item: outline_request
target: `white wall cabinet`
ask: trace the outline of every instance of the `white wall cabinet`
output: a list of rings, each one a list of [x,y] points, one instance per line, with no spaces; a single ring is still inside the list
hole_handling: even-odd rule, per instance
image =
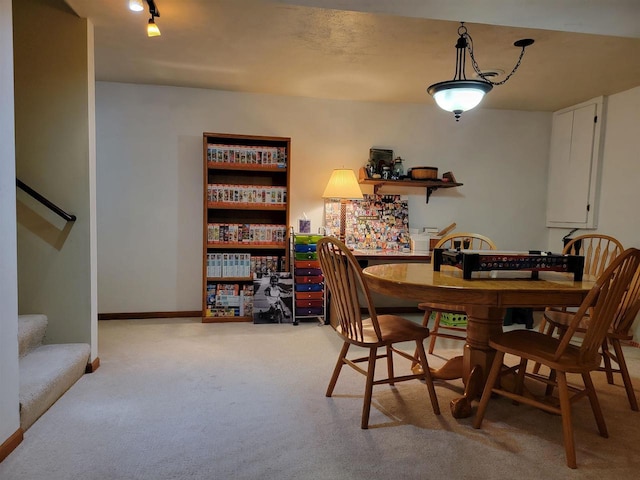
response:
[[[587,102],[558,111],[553,114],[547,198],[547,227],[592,229],[597,227],[597,206],[600,174],[601,170],[601,139],[604,132],[604,97],[599,97]]]

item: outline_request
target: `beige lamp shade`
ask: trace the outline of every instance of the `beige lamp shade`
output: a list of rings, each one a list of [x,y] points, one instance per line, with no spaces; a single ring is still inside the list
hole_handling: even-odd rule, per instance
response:
[[[358,183],[356,176],[353,170],[349,169],[334,169],[322,196],[324,198],[347,199],[362,199],[363,195]]]

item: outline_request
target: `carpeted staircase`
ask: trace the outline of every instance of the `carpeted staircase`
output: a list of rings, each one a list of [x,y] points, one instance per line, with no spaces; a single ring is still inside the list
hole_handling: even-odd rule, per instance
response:
[[[48,322],[45,315],[20,315],[18,325],[20,390],[19,394],[21,427],[25,431],[75,383],[84,374],[90,355],[90,345],[78,343],[72,344],[57,344],[43,345]]]

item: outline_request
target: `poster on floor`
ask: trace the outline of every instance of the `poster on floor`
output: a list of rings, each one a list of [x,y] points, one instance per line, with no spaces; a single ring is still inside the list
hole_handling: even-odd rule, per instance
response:
[[[272,272],[271,274],[263,275],[258,278],[254,278],[253,317],[255,324],[286,323],[293,323],[293,279],[290,272]]]

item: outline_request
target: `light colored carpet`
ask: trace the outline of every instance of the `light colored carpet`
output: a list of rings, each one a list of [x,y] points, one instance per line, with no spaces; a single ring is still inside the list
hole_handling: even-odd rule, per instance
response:
[[[436,387],[442,411],[440,418],[433,415],[425,386],[420,381],[375,388],[370,430],[359,429],[364,377],[345,368],[331,399],[323,395],[342,342],[329,326],[302,325],[203,324],[195,319],[148,320],[106,321],[99,324],[101,366],[95,373],[84,376],[26,432],[24,442],[0,465],[0,480],[222,479],[560,479],[600,479],[637,478],[640,462],[640,413],[630,411],[620,379],[615,386],[607,385],[602,374],[594,374],[610,435],[609,440],[599,437],[586,399],[579,402],[574,409],[578,470],[566,468],[559,417],[514,404],[504,398],[491,401],[482,431],[471,428],[472,418],[457,420],[450,415],[449,401],[460,394],[461,382],[440,383]],[[640,387],[640,349],[626,349],[636,385]],[[461,342],[445,342],[444,347],[461,348]],[[430,355],[430,363],[436,367],[441,360]],[[449,349],[440,352],[452,356],[457,350]]]

